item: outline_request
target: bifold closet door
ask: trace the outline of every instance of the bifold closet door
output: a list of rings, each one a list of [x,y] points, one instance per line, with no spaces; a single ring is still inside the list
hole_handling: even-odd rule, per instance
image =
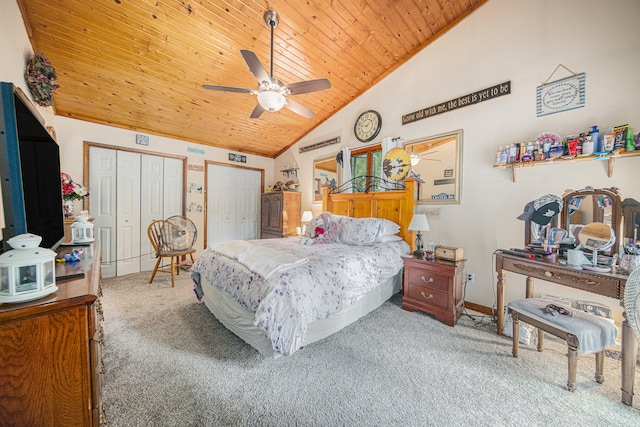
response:
[[[94,234],[100,241],[102,257],[102,273],[104,278],[152,270],[156,259],[147,236],[148,225],[155,219],[165,219],[173,215],[182,215],[184,190],[183,173],[183,160],[179,159],[96,147],[90,147],[89,163],[90,167],[90,214],[94,219]]]
[[[140,272],[140,257],[141,243],[140,234],[141,226],[140,222],[141,202],[141,154],[127,151],[117,151],[117,188],[116,233],[117,251],[116,272],[118,276]]]
[[[98,239],[101,250],[101,264],[102,276],[106,278],[116,276],[116,203],[117,186],[116,182],[117,172],[117,150],[94,147],[90,147],[89,156],[90,177],[89,184],[89,196],[90,216],[94,218],[94,236]]]
[[[207,204],[206,220],[207,228],[207,248],[217,242],[222,242],[232,240],[246,240],[259,238],[259,208],[261,189],[261,172],[257,170],[210,164],[207,167],[207,186],[206,190]]]
[[[140,271],[152,271],[156,261],[155,253],[149,241],[147,232],[149,224],[156,220],[166,219],[174,215],[183,215],[183,160],[152,155],[142,155],[141,162],[141,170],[140,221],[141,225],[140,230],[141,253],[140,262]]]

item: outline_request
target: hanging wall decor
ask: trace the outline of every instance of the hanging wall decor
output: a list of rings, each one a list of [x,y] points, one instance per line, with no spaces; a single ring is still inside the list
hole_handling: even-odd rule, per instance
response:
[[[554,71],[542,85],[537,87],[537,115],[538,117],[563,111],[584,107],[585,103],[585,73],[579,74],[574,73],[563,65],[559,64]],[[548,83],[551,78],[560,67],[570,72],[572,76],[559,80]]]
[[[53,106],[53,92],[60,87],[56,78],[56,73],[54,68],[48,59],[42,53],[35,53],[31,59],[27,63],[25,74],[25,79],[28,87],[36,103],[42,106]]]
[[[454,98],[448,101],[442,102],[402,116],[402,125],[408,124],[420,120],[482,102],[487,101],[502,96],[507,95],[511,93],[511,82],[508,81],[468,94]]]

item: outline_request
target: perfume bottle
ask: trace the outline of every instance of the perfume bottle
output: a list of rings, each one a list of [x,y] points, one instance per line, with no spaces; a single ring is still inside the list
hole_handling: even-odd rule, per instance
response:
[[[427,260],[431,260],[431,261],[435,260],[435,244],[431,238],[429,238],[427,245],[427,247],[425,253],[425,259]]]

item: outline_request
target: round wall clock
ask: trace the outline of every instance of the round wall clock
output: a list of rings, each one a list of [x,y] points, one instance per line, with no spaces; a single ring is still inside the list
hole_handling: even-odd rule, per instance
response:
[[[406,177],[411,168],[410,155],[405,149],[399,148],[393,148],[387,152],[383,160],[383,171],[386,177],[392,180],[400,180]]]
[[[373,110],[367,110],[358,116],[355,122],[354,128],[354,132],[357,139],[362,142],[371,142],[379,133],[381,128],[382,122],[380,114]]]

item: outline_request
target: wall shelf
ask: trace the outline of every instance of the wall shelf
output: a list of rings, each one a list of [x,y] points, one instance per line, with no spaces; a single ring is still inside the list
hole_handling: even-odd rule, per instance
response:
[[[495,164],[492,166],[496,169],[511,169],[512,171],[513,182],[515,183],[517,179],[517,170],[521,168],[529,168],[538,166],[549,165],[567,164],[584,161],[608,161],[608,177],[612,177],[616,159],[640,156],[640,150],[636,150],[634,151],[630,151],[612,152],[607,154],[569,157],[564,156],[554,159],[538,161],[521,162],[509,164]]]

